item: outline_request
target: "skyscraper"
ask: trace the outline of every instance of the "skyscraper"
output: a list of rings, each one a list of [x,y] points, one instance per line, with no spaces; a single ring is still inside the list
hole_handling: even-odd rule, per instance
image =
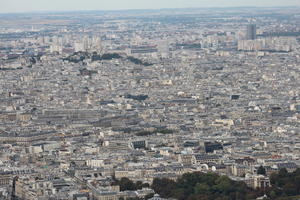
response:
[[[251,24],[247,26],[247,30],[246,39],[248,40],[252,40],[256,39],[256,29],[257,31],[256,26],[255,24]]]

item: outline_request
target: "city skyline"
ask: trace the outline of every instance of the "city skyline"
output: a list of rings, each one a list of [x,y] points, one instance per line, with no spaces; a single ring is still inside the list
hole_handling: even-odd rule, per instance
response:
[[[285,1],[281,0],[266,0],[262,1],[256,0],[250,2],[246,0],[239,1],[237,0],[223,1],[225,0],[216,0],[212,1],[204,0],[199,1],[193,0],[186,1],[180,0],[170,1],[172,0],[161,0],[163,1],[155,0],[151,1],[141,0],[134,0],[124,1],[120,0],[102,1],[104,0],[98,1],[94,0],[80,1],[63,0],[63,1],[54,0],[50,2],[43,0],[26,0],[28,1],[13,0],[9,1],[5,0],[0,0],[0,5],[2,5],[0,9],[0,13],[8,13],[31,12],[58,11],[64,11],[99,10],[119,10],[142,9],[153,9],[176,8],[190,8],[194,7],[201,8],[228,7],[272,7],[295,6],[300,6],[300,2],[296,0],[289,0]]]
[[[153,9],[101,11],[95,4],[92,10],[82,11],[60,11],[0,14],[0,200],[179,200],[228,199],[233,200],[274,199],[299,199],[300,195],[300,7],[249,7]],[[75,0],[68,9],[78,8],[80,2]],[[24,6],[16,4],[15,8],[24,8],[31,0],[25,0]],[[58,0],[52,0],[51,5],[58,5]],[[8,9],[0,0],[0,7]],[[91,0],[85,0],[92,7]],[[154,8],[157,0],[152,0]],[[65,9],[61,3],[58,8]]]

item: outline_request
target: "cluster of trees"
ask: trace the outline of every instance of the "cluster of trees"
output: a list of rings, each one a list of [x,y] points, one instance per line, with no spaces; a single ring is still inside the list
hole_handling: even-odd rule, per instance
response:
[[[122,57],[120,54],[116,53],[107,53],[100,55],[96,52],[94,52],[91,54],[87,52],[75,52],[74,54],[66,58],[64,58],[62,59],[70,62],[77,63],[78,63],[84,60],[84,59],[91,58],[92,61],[110,60],[115,59],[121,59]],[[152,64],[147,62],[145,62],[137,58],[130,56],[129,55],[126,59],[131,62],[138,65],[149,66],[153,65]]]
[[[93,53],[92,58],[91,56],[92,61],[107,60],[117,59],[122,58],[119,54],[115,53],[108,53],[101,55],[103,56],[96,54],[98,53]]]
[[[0,68],[0,71],[10,71],[11,69],[11,71],[15,70],[19,70],[24,68],[23,67],[20,67],[16,68]]]
[[[173,134],[174,132],[173,130],[167,129],[157,129],[153,131],[141,131],[136,133],[137,136],[148,136],[153,135],[158,133],[163,134]]]
[[[147,183],[144,183],[140,181],[134,182],[131,180],[125,177],[124,177],[119,180],[115,180],[114,184],[112,185],[119,185],[120,187],[120,191],[125,191],[127,190],[132,191],[139,190],[143,188],[148,188],[151,186]]]
[[[148,95],[134,95],[129,94],[125,95],[125,98],[131,99],[135,100],[142,101],[146,100],[148,97]]]
[[[197,200],[201,199],[224,200],[233,200],[254,199],[259,196],[263,196],[263,191],[254,190],[248,187],[244,182],[240,182],[234,181],[230,179],[226,176],[220,176],[216,174],[212,173],[206,173],[196,172],[194,173],[186,173],[180,178],[176,181],[170,180],[165,178],[161,179],[154,179],[152,187],[156,193],[160,194],[163,198],[173,198],[181,200]]]
[[[273,173],[270,178],[272,186],[267,188],[255,189],[249,188],[244,182],[234,181],[227,176],[223,176],[213,173],[203,173],[201,172],[187,173],[175,181],[165,178],[155,178],[152,184],[151,188],[163,198],[172,198],[180,200],[248,200],[255,199],[267,193],[268,199],[300,199],[300,189],[300,169],[290,173],[285,169],[281,169],[278,173]],[[148,183],[143,183],[140,181],[134,182],[126,178],[121,178],[120,180],[116,180],[114,184],[119,185],[121,191],[130,190],[138,190],[147,187],[151,187]],[[261,167],[260,169],[263,174],[266,171]]]
[[[281,169],[278,173],[274,173],[270,176],[271,186],[272,187],[256,189],[256,190],[250,188],[243,182],[233,181],[226,176],[222,176],[212,173],[204,173],[198,172],[185,174],[176,181],[170,180],[165,178],[161,179],[154,179],[152,186],[155,192],[166,198],[175,198],[181,200],[195,200],[200,199],[215,200],[219,199],[226,200],[249,200],[265,195],[266,193],[269,199],[300,199],[300,189],[300,169],[290,173],[285,169]],[[265,174],[265,169],[262,167],[259,168],[259,174]]]
[[[145,62],[137,58],[130,56],[126,58],[128,59],[128,60],[133,63],[139,65],[147,66],[151,66],[153,64],[146,62]]]
[[[89,70],[86,68],[78,70],[80,71],[80,75],[87,75],[91,76],[93,74],[97,74],[98,72],[94,70]]]
[[[275,173],[271,174],[270,179],[272,186],[273,187],[267,188],[267,193],[270,198],[280,197],[284,197],[300,195],[300,169],[295,170],[295,171],[290,173],[284,168],[277,173]],[[298,199],[300,198],[299,196]]]
[[[124,177],[119,180],[116,180],[115,178],[115,183],[114,181],[113,185],[119,185],[120,187],[120,191],[128,191],[126,190],[132,191],[139,190],[143,188],[150,188],[150,185],[148,183],[144,183],[140,181],[134,182],[131,180],[125,177]],[[128,200],[143,200],[152,198],[154,194],[149,194],[142,198],[137,198],[139,197],[133,198],[125,198]],[[121,200],[125,200],[122,197],[118,199]]]
[[[77,63],[81,62],[86,59],[91,58],[92,61],[105,60],[109,60],[123,58],[117,53],[107,53],[102,55],[98,55],[95,51],[93,54],[91,54],[87,52],[75,52],[74,54],[69,56],[70,57],[64,58],[62,59],[70,62]]]
[[[262,166],[260,166],[257,170],[257,174],[264,175],[266,175],[266,171],[264,167]]]
[[[101,55],[99,55],[95,52],[92,54],[91,54],[87,52],[75,52],[74,54],[69,56],[70,57],[64,58],[62,59],[70,62],[77,63],[89,58],[93,59],[92,60],[92,61],[103,60],[107,60],[118,59],[122,57],[119,54],[115,53],[109,53]]]
[[[77,63],[81,62],[88,57],[88,53],[84,52],[78,52],[74,53],[75,54],[68,56],[70,57],[64,58],[63,57],[63,61],[69,61],[67,62]]]

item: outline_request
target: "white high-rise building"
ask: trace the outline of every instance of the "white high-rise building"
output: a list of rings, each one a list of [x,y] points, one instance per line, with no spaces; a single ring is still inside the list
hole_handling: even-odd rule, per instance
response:
[[[81,42],[75,42],[74,45],[75,52],[85,51],[84,44]]]

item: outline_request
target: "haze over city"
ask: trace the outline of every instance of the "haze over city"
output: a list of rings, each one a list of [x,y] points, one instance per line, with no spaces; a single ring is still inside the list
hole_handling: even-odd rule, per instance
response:
[[[108,0],[110,1],[104,0],[50,0],[0,0],[0,13],[25,12],[48,11],[70,11],[77,10],[108,10],[141,9],[150,9],[173,8],[180,8],[221,7],[253,7],[251,6],[260,7],[266,7],[289,6],[300,6],[300,0]]]

